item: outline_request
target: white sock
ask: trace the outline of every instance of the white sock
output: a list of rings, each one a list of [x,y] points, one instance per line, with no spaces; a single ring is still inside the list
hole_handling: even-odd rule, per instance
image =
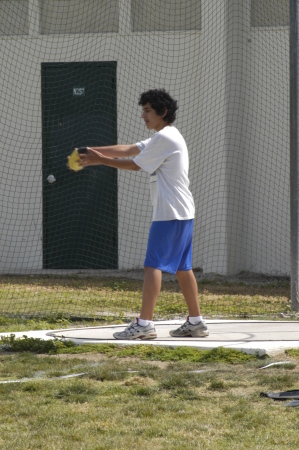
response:
[[[151,325],[150,324],[154,325],[154,323],[152,321],[138,318],[138,325],[146,327],[145,326]]]
[[[202,322],[202,316],[190,316],[189,315],[188,320],[192,325],[197,325],[201,320]]]

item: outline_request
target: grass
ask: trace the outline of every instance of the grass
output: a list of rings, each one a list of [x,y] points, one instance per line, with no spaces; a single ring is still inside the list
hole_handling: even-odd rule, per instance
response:
[[[45,341],[26,337],[20,340],[13,335],[0,341],[0,381],[23,381],[0,384],[0,448],[4,450],[27,450],[132,449],[218,449],[222,450],[273,449],[297,449],[299,445],[297,409],[285,407],[286,402],[277,402],[259,396],[263,392],[298,389],[298,350],[288,350],[282,358],[287,363],[260,370],[262,366],[276,360],[262,360],[257,356],[223,348],[201,351],[194,348],[165,348],[148,345],[120,346],[113,344],[86,344],[79,346],[57,340]],[[25,331],[29,329],[48,329],[126,321],[140,309],[142,281],[53,276],[45,277],[2,277],[0,279],[0,331]],[[276,281],[258,284],[229,283],[221,281],[201,280],[198,285],[203,314],[210,317],[242,317],[279,318],[282,311],[291,318],[289,287],[287,282]],[[157,308],[156,319],[185,316],[187,312],[177,282],[164,282]],[[83,377],[63,379],[57,377],[82,373]]]
[[[33,329],[48,328],[65,328],[71,324],[99,322],[108,323],[130,319],[140,310],[142,294],[142,281],[136,280],[92,277],[60,276],[1,276],[0,281],[0,330],[5,325],[5,330],[21,331],[29,327]],[[285,281],[279,281],[245,284],[201,279],[198,283],[199,297],[204,317],[238,318],[280,318],[281,312],[292,318],[289,283]],[[155,320],[159,319],[183,317],[187,315],[187,309],[177,282],[165,281],[155,311]]]
[[[171,347],[147,346],[119,346],[116,344],[88,344],[76,345],[71,341],[62,341],[58,339],[50,340],[45,340],[38,338],[28,338],[26,335],[21,338],[16,339],[14,333],[9,336],[1,336],[0,347],[3,350],[13,352],[31,352],[39,354],[82,354],[95,352],[109,356],[113,355],[119,358],[128,357],[137,357],[141,359],[168,361],[210,362],[228,362],[232,364],[251,360],[253,356],[233,349],[226,349],[221,347],[210,350],[204,350],[198,351],[198,348],[182,347],[173,348]]]
[[[82,346],[80,353],[74,353],[74,346],[64,343],[58,344],[56,354],[49,354],[38,340],[25,343],[13,352],[0,351],[0,379],[11,380],[30,379],[21,383],[0,384],[1,407],[0,412],[0,449],[36,450],[101,449],[119,450],[128,448],[141,450],[146,448],[179,450],[186,449],[297,449],[299,445],[298,420],[298,409],[285,407],[286,403],[260,397],[261,392],[279,391],[298,388],[298,355],[282,355],[290,364],[259,370],[274,359],[262,359],[254,355],[245,355],[238,351],[219,348],[211,351],[183,348],[178,349],[162,348],[150,351],[147,346],[129,346],[122,348],[115,345]],[[76,373],[85,373],[81,378],[58,379],[56,377]],[[11,338],[11,346],[18,340]],[[38,348],[43,354],[36,354]]]

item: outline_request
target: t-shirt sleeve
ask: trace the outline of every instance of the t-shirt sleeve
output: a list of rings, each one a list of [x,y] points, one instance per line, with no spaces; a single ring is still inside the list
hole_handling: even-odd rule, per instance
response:
[[[153,138],[149,138],[147,139],[136,143],[137,146],[140,151],[144,150],[144,149],[148,144],[151,140]]]
[[[165,160],[168,155],[167,152],[167,140],[158,135],[156,135],[151,138],[145,141],[140,142],[136,144],[140,151],[140,153],[134,158],[134,162],[140,167],[147,172],[151,174],[157,170]]]

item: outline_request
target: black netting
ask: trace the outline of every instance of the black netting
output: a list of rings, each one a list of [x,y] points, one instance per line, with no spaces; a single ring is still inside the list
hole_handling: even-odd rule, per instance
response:
[[[193,246],[193,266],[199,282],[200,297],[203,311],[211,315],[244,315],[280,313],[290,305],[287,289],[277,304],[273,300],[278,293],[266,294],[262,304],[251,300],[258,294],[261,280],[268,285],[286,280],[290,273],[289,149],[289,0],[220,1],[216,0],[100,0],[0,0],[1,113],[0,118],[1,154],[0,314],[35,315],[64,315],[94,317],[131,315],[139,309],[141,296],[142,270],[152,213],[147,173],[119,171],[105,167],[93,167],[74,173],[66,168],[66,159],[74,147],[89,145],[131,144],[150,136],[142,121],[137,97],[147,89],[164,87],[178,101],[179,107],[176,125],[185,138],[189,149],[191,190],[197,205]],[[157,316],[166,317],[185,314],[185,306],[175,281],[171,277],[164,277],[161,303],[157,304]],[[245,282],[243,293],[221,294],[210,286],[223,280]],[[245,294],[248,283],[256,289],[252,295]]]

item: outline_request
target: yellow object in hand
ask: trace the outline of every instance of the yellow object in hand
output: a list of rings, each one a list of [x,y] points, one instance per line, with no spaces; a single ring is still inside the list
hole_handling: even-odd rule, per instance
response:
[[[76,147],[68,159],[68,167],[72,170],[76,172],[82,170],[84,167],[80,165],[80,160],[79,153],[77,148]]]

